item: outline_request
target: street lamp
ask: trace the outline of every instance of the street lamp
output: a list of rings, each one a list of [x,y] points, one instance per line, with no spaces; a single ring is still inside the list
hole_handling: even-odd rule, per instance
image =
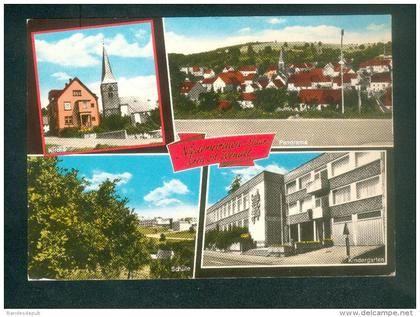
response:
[[[344,63],[343,52],[343,43],[344,29],[341,29],[341,43],[340,47],[341,51],[341,55],[339,63],[340,64],[341,82],[341,98],[342,114],[344,114],[344,91],[343,72],[343,67]]]
[[[345,223],[343,233],[346,237],[345,238],[346,248],[346,252],[348,263],[350,260],[350,248],[349,235],[350,233],[348,228],[347,223]]]

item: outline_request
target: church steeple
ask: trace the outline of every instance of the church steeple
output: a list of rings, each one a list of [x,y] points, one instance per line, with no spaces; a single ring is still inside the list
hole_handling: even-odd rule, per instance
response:
[[[113,74],[107,53],[104,44],[103,45],[102,75],[101,83],[100,87],[102,100],[102,108],[104,117],[115,114],[120,115],[120,104],[118,90],[118,83]]]
[[[113,83],[117,82],[112,72],[111,66],[109,60],[104,44],[103,45],[103,51],[102,70],[102,78],[101,82],[104,83]]]
[[[283,47],[280,51],[280,54],[278,64],[278,68],[280,72],[284,72],[285,68],[285,65],[283,53]]]

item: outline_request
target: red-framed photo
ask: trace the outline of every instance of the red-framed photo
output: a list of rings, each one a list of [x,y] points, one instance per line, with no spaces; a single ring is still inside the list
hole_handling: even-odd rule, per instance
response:
[[[164,146],[166,141],[155,37],[154,20],[144,20],[128,21],[34,31],[30,33],[36,89],[40,133],[42,141],[42,152],[46,155],[70,154]]]

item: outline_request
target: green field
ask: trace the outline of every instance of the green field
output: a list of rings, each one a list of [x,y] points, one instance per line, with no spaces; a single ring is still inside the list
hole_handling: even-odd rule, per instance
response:
[[[139,231],[143,234],[154,234],[158,233],[167,232],[168,230],[167,228],[163,227],[139,227]]]
[[[166,238],[176,238],[190,240],[194,240],[196,236],[196,234],[195,232],[185,231],[180,231],[178,232],[169,232],[165,234]]]

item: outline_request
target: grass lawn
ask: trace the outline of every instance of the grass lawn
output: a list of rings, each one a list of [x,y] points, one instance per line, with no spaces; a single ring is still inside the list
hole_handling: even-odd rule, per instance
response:
[[[154,234],[163,232],[167,232],[168,230],[167,228],[163,227],[139,227],[139,231],[143,234]]]
[[[164,235],[168,238],[174,238],[190,240],[194,240],[196,236],[196,234],[195,232],[185,231],[181,231],[177,232],[169,232]]]

